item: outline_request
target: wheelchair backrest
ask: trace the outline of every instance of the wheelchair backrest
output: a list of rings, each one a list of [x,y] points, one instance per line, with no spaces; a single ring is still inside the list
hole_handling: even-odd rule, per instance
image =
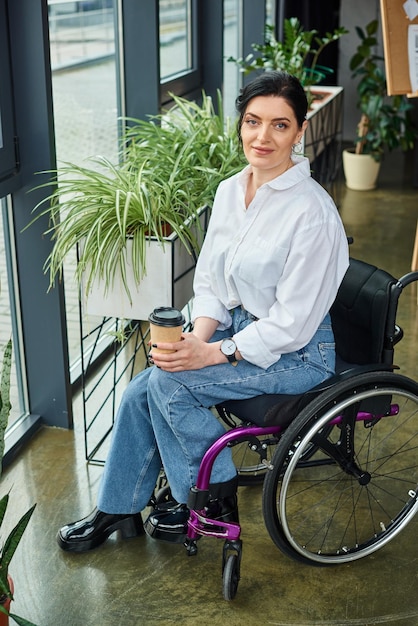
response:
[[[331,309],[331,315],[336,344],[337,355],[346,363],[361,365],[370,364],[387,362],[387,353],[384,349],[388,328],[394,332],[395,320],[388,320],[389,306],[391,300],[392,286],[397,282],[389,273],[365,262],[351,258],[349,267],[341,284],[335,301]]]

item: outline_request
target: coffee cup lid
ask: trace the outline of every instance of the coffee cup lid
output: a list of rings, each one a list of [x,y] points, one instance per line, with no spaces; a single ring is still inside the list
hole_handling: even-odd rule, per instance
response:
[[[183,326],[185,322],[185,319],[182,313],[178,310],[174,308],[170,307],[160,307],[155,309],[149,316],[149,321],[154,324],[160,326],[172,327],[179,326]]]

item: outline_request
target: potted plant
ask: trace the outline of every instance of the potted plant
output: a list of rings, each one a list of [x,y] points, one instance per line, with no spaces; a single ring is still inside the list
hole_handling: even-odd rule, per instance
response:
[[[353,77],[360,79],[357,85],[358,99],[357,105],[361,115],[357,130],[354,149],[343,150],[343,164],[347,187],[357,190],[366,190],[375,188],[385,150],[391,151],[397,148],[404,150],[412,149],[417,133],[408,114],[412,106],[406,97],[401,95],[388,96],[383,57],[376,55],[373,51],[377,43],[378,20],[372,20],[365,28],[355,27],[360,41],[350,63],[350,68],[353,72]]]
[[[32,515],[36,505],[33,505],[20,519],[16,525],[2,544],[0,551],[0,625],[5,626],[8,624],[8,616],[12,617],[15,622],[21,626],[34,626],[31,622],[14,614],[9,613],[10,605],[13,599],[13,592],[14,590],[13,581],[9,574],[9,565]],[[4,351],[0,385],[0,459],[3,459],[5,434],[11,407],[10,400],[10,383],[12,352],[12,343],[9,339]],[[2,527],[9,502],[9,494],[5,494],[0,500],[0,528]],[[1,472],[1,462],[0,464],[0,474]]]
[[[100,309],[105,316],[104,299],[116,284],[116,300],[127,294],[133,315],[113,315],[137,319],[148,319],[137,312],[144,301],[147,313],[153,308],[148,295],[141,292],[152,265],[157,266],[157,275],[147,282],[159,283],[163,278],[161,274],[162,258],[175,238],[190,262],[194,264],[202,237],[200,216],[204,208],[211,205],[215,191],[220,181],[240,169],[243,163],[235,131],[223,117],[221,98],[218,94],[217,113],[210,97],[203,93],[201,105],[173,95],[174,107],[168,111],[145,120],[126,120],[119,163],[115,165],[103,157],[92,158],[86,165],[67,163],[47,174],[53,178],[39,187],[54,186],[53,192],[41,201],[34,209],[38,216],[49,215],[53,247],[45,265],[52,286],[57,278],[61,277],[64,262],[79,243],[79,256],[75,271],[76,281],[88,298],[98,284],[101,297]],[[154,247],[160,256],[148,263]],[[181,272],[188,262],[180,260]],[[132,280],[128,279],[129,268],[133,273]],[[159,301],[156,306],[172,304]],[[138,303],[132,305],[134,294]]]
[[[341,27],[320,37],[317,30],[304,30],[298,18],[293,17],[284,20],[283,31],[283,41],[277,41],[274,25],[266,24],[265,29],[265,40],[263,44],[252,43],[252,48],[256,54],[250,53],[247,57],[238,59],[231,57],[227,60],[236,63],[246,75],[254,70],[283,70],[297,77],[306,90],[310,105],[314,97],[311,88],[319,83],[334,70],[318,64],[320,55],[326,47],[348,32],[345,28]]]

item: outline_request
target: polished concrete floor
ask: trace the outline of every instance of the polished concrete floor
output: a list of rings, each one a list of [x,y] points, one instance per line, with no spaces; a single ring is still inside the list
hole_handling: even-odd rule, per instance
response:
[[[2,474],[2,493],[11,490],[10,525],[35,501],[37,508],[10,567],[16,590],[13,611],[42,626],[133,626],[219,624],[234,626],[289,625],[310,626],[315,624],[365,626],[380,624],[399,626],[418,626],[418,519],[414,521],[388,546],[366,559],[338,567],[316,568],[298,564],[282,554],[272,543],[265,528],[261,511],[261,486],[239,488],[239,501],[244,545],[240,584],[236,598],[230,603],[222,599],[221,564],[222,544],[213,538],[200,540],[198,557],[188,558],[183,548],[153,541],[144,537],[123,541],[114,536],[102,547],[90,553],[78,555],[62,553],[55,542],[56,531],[62,525],[85,515],[94,507],[102,467],[86,464],[84,457],[81,410],[79,400],[75,399],[75,432],[51,428],[43,428],[22,451],[21,456]],[[342,186],[339,196],[341,212],[348,234],[354,237],[352,255],[380,265],[398,277],[410,270],[418,213],[418,194],[411,182],[411,161],[396,154],[385,163],[376,192],[353,192]],[[418,319],[417,292],[415,285],[408,288],[402,296],[399,318],[406,336],[397,349],[396,360],[404,374],[417,379]]]

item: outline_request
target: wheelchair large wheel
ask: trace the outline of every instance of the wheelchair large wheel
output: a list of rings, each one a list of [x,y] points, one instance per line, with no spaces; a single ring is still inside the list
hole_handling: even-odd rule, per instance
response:
[[[286,554],[299,561],[314,565],[331,565],[355,560],[371,554],[385,545],[399,533],[414,516],[418,508],[418,386],[414,381],[391,372],[368,372],[339,383],[319,396],[306,407],[284,433],[273,458],[273,470],[266,475],[263,493],[263,512],[266,526],[273,541]],[[314,448],[316,452],[308,461],[303,458],[305,451]]]

